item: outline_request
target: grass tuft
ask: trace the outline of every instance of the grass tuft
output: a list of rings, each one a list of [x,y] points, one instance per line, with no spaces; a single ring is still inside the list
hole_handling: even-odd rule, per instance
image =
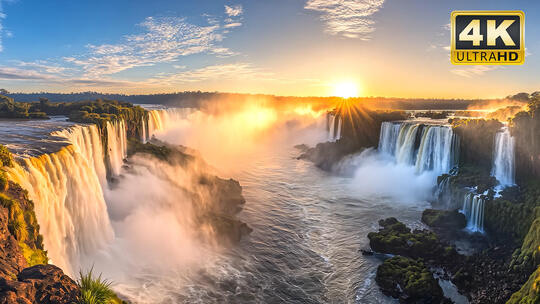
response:
[[[112,282],[102,278],[100,273],[96,278],[94,275],[92,267],[85,275],[81,270],[79,273],[80,277],[77,283],[81,291],[81,294],[78,303],[81,304],[105,304],[114,303],[117,297],[110,287]]]

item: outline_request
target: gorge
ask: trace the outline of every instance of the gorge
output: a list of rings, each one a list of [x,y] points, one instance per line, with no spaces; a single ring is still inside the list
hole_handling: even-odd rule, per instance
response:
[[[436,266],[445,272],[429,283],[431,294],[460,303],[486,303],[480,292],[493,290],[492,279],[480,284],[484,274],[469,273],[483,258],[478,251],[466,259],[468,250],[491,250],[497,246],[510,250],[500,267],[507,267],[507,260],[512,259],[511,284],[497,292],[493,303],[518,303],[519,299],[536,296],[527,278],[535,279],[537,241],[533,232],[537,224],[533,211],[536,205],[535,186],[521,183],[535,168],[523,172],[523,141],[519,124],[529,124],[525,117],[506,126],[483,120],[407,118],[407,113],[378,111],[345,104],[318,107],[314,104],[275,104],[261,101],[196,108],[175,108],[143,105],[144,111],[125,112],[119,119],[104,119],[103,112],[96,117],[90,112],[79,114],[94,123],[68,122],[57,117],[57,126],[38,131],[34,125],[22,123],[20,134],[34,134],[23,141],[2,137],[16,160],[4,169],[11,190],[20,185],[32,203],[48,262],[61,268],[65,274],[75,279],[79,271],[92,268],[114,282],[112,287],[121,299],[136,303],[216,302],[326,302],[387,303],[416,298],[387,290],[380,276],[387,265],[409,264],[431,277]],[[406,227],[387,219],[378,235],[368,233],[376,229],[378,219],[397,217]],[[402,248],[385,240],[391,235],[405,244],[412,242],[416,245]],[[456,265],[449,265],[435,257],[419,255],[421,251],[452,259]],[[460,241],[490,240],[471,246],[460,246]],[[440,234],[438,224],[455,233],[457,237]],[[399,255],[408,259],[388,260],[381,253]],[[490,144],[477,149],[482,142],[470,138],[477,135]],[[476,155],[489,155],[486,162],[475,162]],[[48,149],[40,152],[30,147],[42,144]],[[375,255],[360,254],[371,245]],[[428,216],[420,216],[425,208],[435,208]],[[429,226],[436,232],[416,232]],[[474,282],[468,290],[462,282]],[[216,176],[230,176],[236,180],[223,179]],[[346,117],[345,110],[356,114]],[[1,294],[10,294],[5,286]]]

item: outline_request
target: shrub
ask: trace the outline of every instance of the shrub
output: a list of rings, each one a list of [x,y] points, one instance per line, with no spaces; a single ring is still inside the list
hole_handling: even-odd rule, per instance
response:
[[[0,144],[0,167],[5,166],[9,167],[13,166],[13,158],[11,152],[4,146]]]
[[[117,297],[110,287],[111,286],[111,282],[105,279],[102,279],[101,274],[95,277],[93,273],[93,267],[85,275],[81,270],[79,273],[80,276],[77,282],[77,284],[80,289],[80,295],[78,303],[81,304],[105,304],[112,303],[116,302]]]

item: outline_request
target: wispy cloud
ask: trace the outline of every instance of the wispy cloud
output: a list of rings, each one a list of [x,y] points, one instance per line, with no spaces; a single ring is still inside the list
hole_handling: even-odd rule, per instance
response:
[[[172,17],[148,17],[140,25],[144,30],[143,34],[127,35],[117,44],[88,45],[89,54],[63,58],[68,62],[80,67],[84,70],[86,76],[93,78],[117,73],[135,67],[146,66],[164,62],[176,61],[179,57],[206,52],[211,53],[219,53],[221,56],[234,53],[218,45],[224,38],[223,28],[216,24],[201,26],[190,24],[184,18]]]
[[[383,6],[384,0],[308,0],[303,8],[323,13],[320,18],[326,23],[326,32],[333,35],[340,35],[351,38],[359,38],[365,40],[371,39],[370,35],[375,29],[374,22],[371,17],[375,13]]]
[[[477,66],[462,67],[464,68],[456,69],[451,69],[451,72],[455,74],[463,77],[470,78],[483,75],[487,72],[497,69],[497,66],[491,66],[475,65]]]
[[[40,73],[34,70],[23,69],[12,67],[0,67],[0,79],[3,80],[50,80],[54,78],[54,76],[46,74]]]
[[[239,16],[243,14],[243,8],[241,5],[237,5],[231,6],[225,5],[225,11],[227,15],[231,17],[235,17]]]
[[[63,73],[69,69],[60,65],[43,60],[38,60],[30,62],[16,60],[14,62],[17,66],[38,71],[38,72],[56,75],[60,75],[65,74]]]
[[[4,12],[3,7],[2,0],[0,0],[0,52],[4,51],[3,50],[3,37],[5,33],[5,31],[3,27],[3,22],[6,17],[6,15]],[[10,35],[12,34],[9,31]]]
[[[237,63],[224,64],[207,66],[201,68],[173,74],[166,75],[162,75],[153,79],[149,80],[149,83],[155,83],[172,85],[176,84],[197,82],[215,79],[225,80],[226,79],[245,79],[266,78],[272,75],[272,74],[255,67],[251,63],[239,62]]]

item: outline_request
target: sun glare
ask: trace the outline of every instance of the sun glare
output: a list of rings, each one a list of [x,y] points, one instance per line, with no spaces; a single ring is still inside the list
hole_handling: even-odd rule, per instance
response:
[[[357,97],[358,95],[358,88],[356,84],[351,82],[347,82],[349,83],[340,83],[335,85],[334,90],[334,95],[339,97],[346,98]]]

